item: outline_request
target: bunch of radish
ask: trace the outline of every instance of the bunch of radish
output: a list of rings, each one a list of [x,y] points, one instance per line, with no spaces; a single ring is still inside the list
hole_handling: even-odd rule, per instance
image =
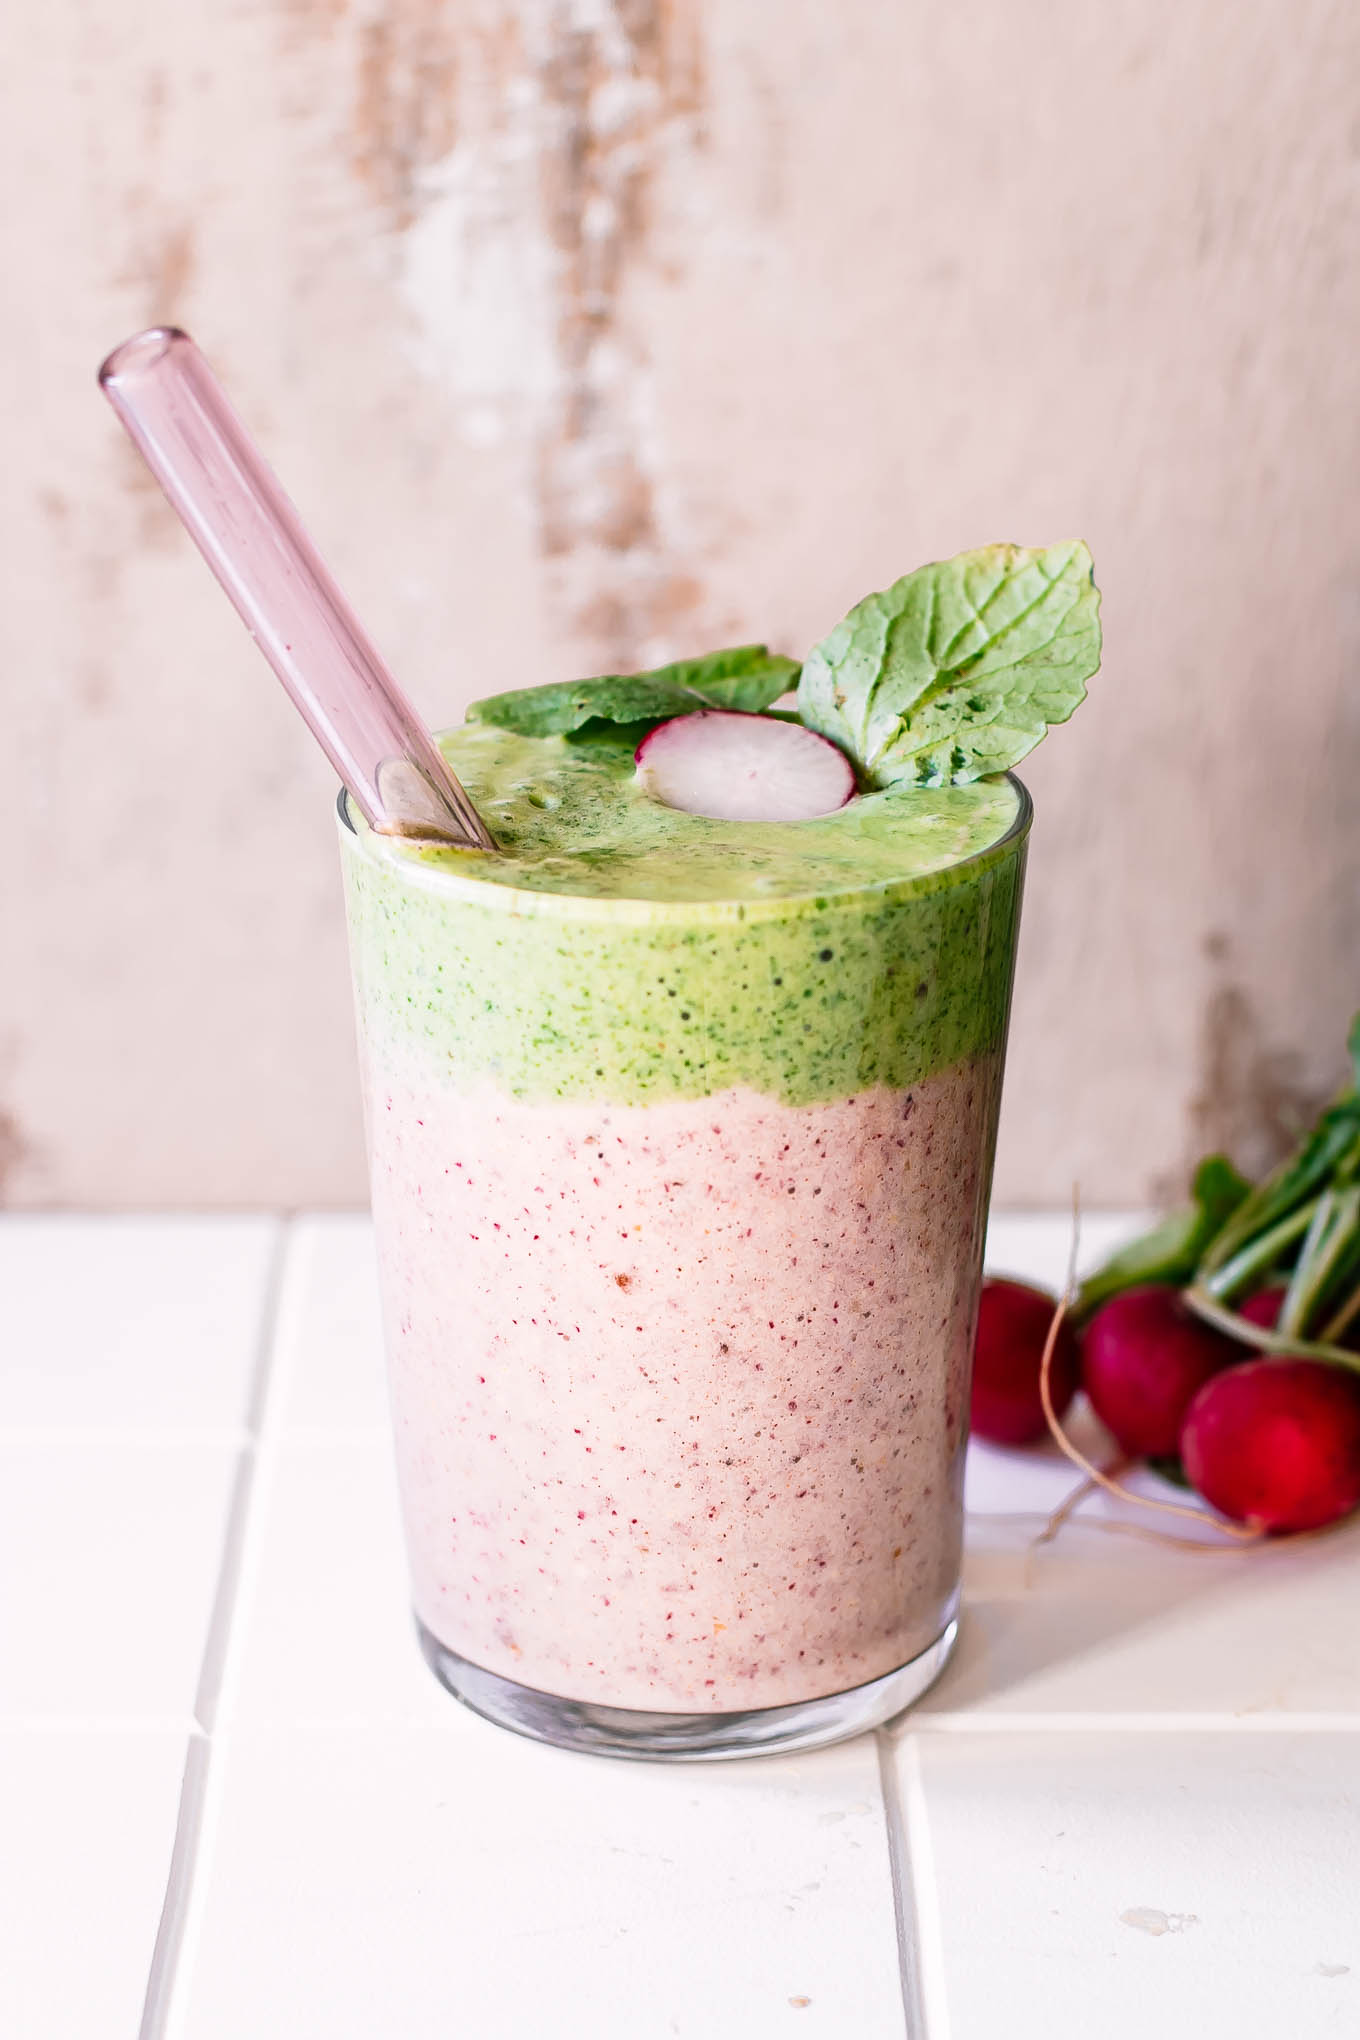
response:
[[[1000,1444],[1023,1444],[1055,1431],[1080,1388],[1128,1461],[1143,1460],[1191,1487],[1223,1517],[1258,1533],[1284,1534],[1324,1528],[1360,1509],[1360,1019],[1358,1015],[1348,1042],[1356,1073],[1292,1156],[1256,1187],[1245,1182],[1221,1156],[1200,1164],[1191,1205],[1118,1254],[1083,1284],[1055,1329],[1057,1299],[1026,1284],[994,1279],[983,1286],[975,1358],[972,1422],[974,1434]]]

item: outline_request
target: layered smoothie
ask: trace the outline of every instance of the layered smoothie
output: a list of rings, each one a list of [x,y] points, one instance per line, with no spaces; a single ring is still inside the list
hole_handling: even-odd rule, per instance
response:
[[[869,792],[824,819],[791,823],[723,822],[664,808],[640,790],[626,740],[535,739],[480,725],[447,736],[445,751],[506,854],[411,848],[342,828],[400,1480],[417,1614],[426,1633],[457,1660],[534,1691],[600,1707],[697,1716],[782,1707],[865,1686],[917,1658],[945,1632],[956,1607],[969,1369],[1029,807],[1014,779]]]

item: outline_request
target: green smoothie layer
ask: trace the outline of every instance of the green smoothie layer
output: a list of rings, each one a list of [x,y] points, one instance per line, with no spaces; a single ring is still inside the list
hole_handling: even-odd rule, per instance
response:
[[[379,1065],[391,1053],[433,1055],[452,1082],[469,1087],[488,1082],[521,1100],[586,1099],[632,1105],[746,1085],[792,1104],[826,1101],[880,1085],[900,1088],[1002,1042],[1009,996],[1025,834],[1021,790],[1009,779],[929,790],[903,785],[859,797],[834,816],[794,823],[721,822],[663,807],[638,788],[627,742],[527,738],[479,725],[441,739],[450,761],[506,853],[500,857],[403,845],[342,829],[361,1020]]]

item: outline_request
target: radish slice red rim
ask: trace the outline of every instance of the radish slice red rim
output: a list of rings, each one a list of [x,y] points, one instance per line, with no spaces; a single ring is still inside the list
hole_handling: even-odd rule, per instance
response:
[[[854,772],[846,756],[833,744],[799,724],[760,715],[720,710],[702,710],[665,721],[647,734],[634,753],[640,782],[653,799],[678,810],[715,819],[745,821],[799,821],[828,815],[842,808],[855,794]]]

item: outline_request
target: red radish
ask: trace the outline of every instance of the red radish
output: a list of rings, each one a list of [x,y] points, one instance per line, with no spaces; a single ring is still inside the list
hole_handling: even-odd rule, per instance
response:
[[[1209,1328],[1190,1311],[1178,1290],[1164,1285],[1145,1285],[1114,1296],[1097,1311],[1086,1330],[1082,1351],[1082,1382],[1093,1408],[1127,1454],[1134,1456],[1170,1456],[1176,1454],[1181,1424],[1193,1397],[1210,1377],[1241,1359],[1241,1345]]]
[[[1287,1291],[1286,1285],[1276,1285],[1257,1291],[1237,1306],[1237,1313],[1248,1322],[1261,1329],[1275,1330]]]
[[[856,790],[849,759],[834,745],[801,725],[773,717],[722,710],[702,710],[668,720],[650,731],[634,752],[639,778],[646,791],[663,804],[690,813],[723,820],[796,821],[827,815],[845,806]]]
[[[1041,1437],[1048,1429],[1039,1390],[1041,1358],[1057,1302],[1044,1291],[1018,1282],[996,1278],[982,1284],[975,1349],[970,1425],[974,1434],[996,1444],[1021,1445]],[[1078,1381],[1077,1341],[1071,1325],[1064,1320],[1057,1337],[1050,1367],[1050,1392],[1055,1412],[1061,1417],[1072,1400]]]
[[[1342,1519],[1360,1506],[1360,1376],[1339,1364],[1296,1357],[1246,1361],[1215,1376],[1195,1395],[1181,1431],[1180,1450],[1186,1474],[1201,1495],[1228,1518],[1275,1533],[1318,1529]]]

